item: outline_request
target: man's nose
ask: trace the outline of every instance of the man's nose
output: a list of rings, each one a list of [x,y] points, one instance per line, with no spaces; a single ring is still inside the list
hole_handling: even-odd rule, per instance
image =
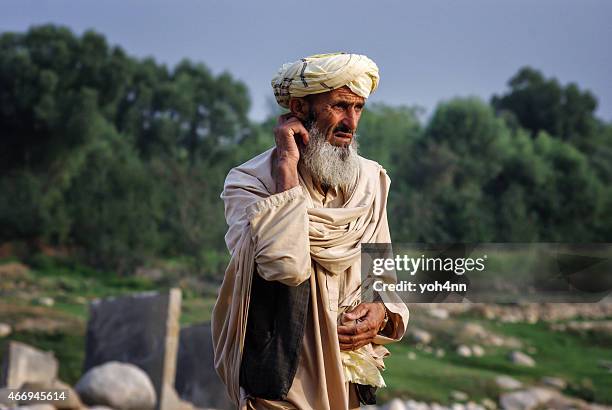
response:
[[[348,108],[345,113],[345,115],[343,121],[342,121],[345,126],[349,128],[352,132],[356,131],[359,119],[359,115],[355,109],[353,108]]]

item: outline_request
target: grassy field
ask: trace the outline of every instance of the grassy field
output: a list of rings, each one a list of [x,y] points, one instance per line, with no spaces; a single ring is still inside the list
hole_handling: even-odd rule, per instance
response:
[[[30,269],[8,269],[8,273],[3,271],[0,275],[0,322],[9,323],[13,328],[26,320],[33,324],[26,329],[15,331],[5,340],[0,340],[0,361],[4,353],[5,342],[10,339],[24,342],[44,350],[53,350],[60,363],[59,375],[62,380],[74,384],[81,376],[85,347],[85,336],[88,313],[88,303],[93,299],[145,291],[167,289],[173,286],[181,286],[180,279],[173,281],[165,279],[155,281],[145,277],[120,277],[111,272],[100,272],[74,263],[56,261],[46,258],[39,258]],[[189,286],[183,286],[181,324],[186,325],[210,320],[216,289],[211,289],[202,296],[193,291]],[[54,300],[53,306],[44,306],[40,300],[47,296]],[[17,264],[14,260],[0,261],[0,265]]]
[[[425,401],[450,402],[449,392],[456,390],[465,392],[474,400],[497,397],[500,391],[493,379],[499,375],[508,375],[528,385],[535,385],[544,377],[549,376],[560,377],[568,382],[568,387],[563,393],[590,401],[612,404],[612,373],[598,365],[599,360],[612,360],[612,350],[609,345],[602,345],[598,339],[551,331],[546,324],[508,323],[493,323],[466,316],[460,319],[479,323],[498,334],[517,338],[536,352],[533,356],[537,363],[535,367],[526,367],[513,364],[507,358],[510,349],[487,347],[484,357],[462,357],[454,351],[448,340],[435,345],[445,348],[446,354],[441,358],[417,349],[410,342],[403,342],[390,346],[392,357],[388,362],[385,378],[390,389],[384,394],[388,397],[397,396]],[[415,359],[409,359],[409,352],[413,352]]]
[[[450,403],[449,391],[457,390],[467,393],[471,400],[498,397],[500,391],[493,379],[500,374],[509,375],[531,386],[545,376],[561,377],[569,383],[564,393],[599,403],[612,404],[612,373],[597,365],[600,360],[612,361],[612,351],[608,340],[589,335],[577,335],[552,331],[546,323],[502,323],[465,313],[452,317],[453,327],[465,323],[479,323],[488,331],[506,337],[512,337],[521,341],[524,348],[530,350],[537,363],[533,368],[514,365],[507,358],[510,348],[485,346],[486,354],[482,357],[462,357],[455,353],[456,340],[452,332],[447,330],[435,335],[431,343],[433,350],[442,349],[446,352],[442,358],[418,348],[407,338],[402,342],[389,346],[392,356],[386,361],[387,369],[384,374],[388,387],[380,392],[381,399],[400,397],[433,402]],[[81,375],[84,352],[85,332],[89,301],[96,298],[152,290],[161,290],[176,286],[183,288],[183,301],[181,323],[185,325],[209,320],[217,289],[215,285],[202,285],[195,287],[180,274],[155,280],[145,277],[120,277],[110,272],[100,272],[72,263],[42,258],[29,262],[27,267],[15,261],[0,261],[0,267],[14,266],[0,271],[0,322],[5,322],[16,328],[19,324],[26,328],[14,332],[5,340],[0,339],[0,346],[8,339],[22,341],[45,350],[53,350],[60,361],[60,378],[69,383],[75,383]],[[410,326],[421,326],[426,322],[423,311],[415,308],[412,312]],[[53,306],[44,306],[43,297],[54,298]]]

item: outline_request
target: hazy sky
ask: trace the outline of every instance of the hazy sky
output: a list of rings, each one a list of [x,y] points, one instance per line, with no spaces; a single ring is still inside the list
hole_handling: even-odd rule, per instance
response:
[[[381,73],[380,89],[369,100],[394,104],[422,105],[430,112],[439,101],[457,96],[477,95],[485,99],[505,90],[507,81],[522,65],[529,65],[559,79],[562,83],[577,82],[581,88],[590,89],[599,99],[598,116],[612,121],[612,0],[475,0],[321,1],[261,0],[257,1],[159,0],[136,1],[128,0],[3,0],[0,9],[0,31],[24,31],[31,25],[51,22],[69,26],[79,34],[90,27],[104,34],[110,43],[121,45],[130,55],[155,57],[159,61],[172,65],[185,58],[203,62],[216,73],[227,70],[248,85],[252,99],[251,117],[261,120],[269,111],[270,79],[282,63],[315,53],[338,51],[349,51],[368,55],[379,65]]]

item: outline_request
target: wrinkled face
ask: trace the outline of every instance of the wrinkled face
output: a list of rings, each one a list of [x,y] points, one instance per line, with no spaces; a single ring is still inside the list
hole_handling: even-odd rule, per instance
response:
[[[303,99],[293,101],[295,111],[301,115],[309,135],[309,141],[307,145],[300,145],[300,165],[313,176],[314,181],[320,182],[322,186],[335,187],[347,191],[357,176],[359,167],[358,148],[355,131],[364,105],[364,98],[357,96],[347,87],[328,92],[309,96]]]
[[[354,137],[361,114],[365,103],[365,99],[352,92],[347,86],[324,93],[312,95],[308,97],[310,111],[309,120],[312,124],[307,124],[316,126],[325,136],[326,141],[335,146],[346,146],[350,145]]]

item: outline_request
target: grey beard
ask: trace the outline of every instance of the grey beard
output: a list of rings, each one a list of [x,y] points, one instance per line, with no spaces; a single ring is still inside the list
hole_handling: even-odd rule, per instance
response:
[[[309,143],[306,145],[299,145],[300,151],[300,164],[303,169],[310,173],[314,181],[319,183],[325,187],[341,188],[346,193],[357,177],[359,165],[358,152],[358,145],[355,134],[349,146],[335,146],[326,141],[325,135],[314,125],[309,128]]]

